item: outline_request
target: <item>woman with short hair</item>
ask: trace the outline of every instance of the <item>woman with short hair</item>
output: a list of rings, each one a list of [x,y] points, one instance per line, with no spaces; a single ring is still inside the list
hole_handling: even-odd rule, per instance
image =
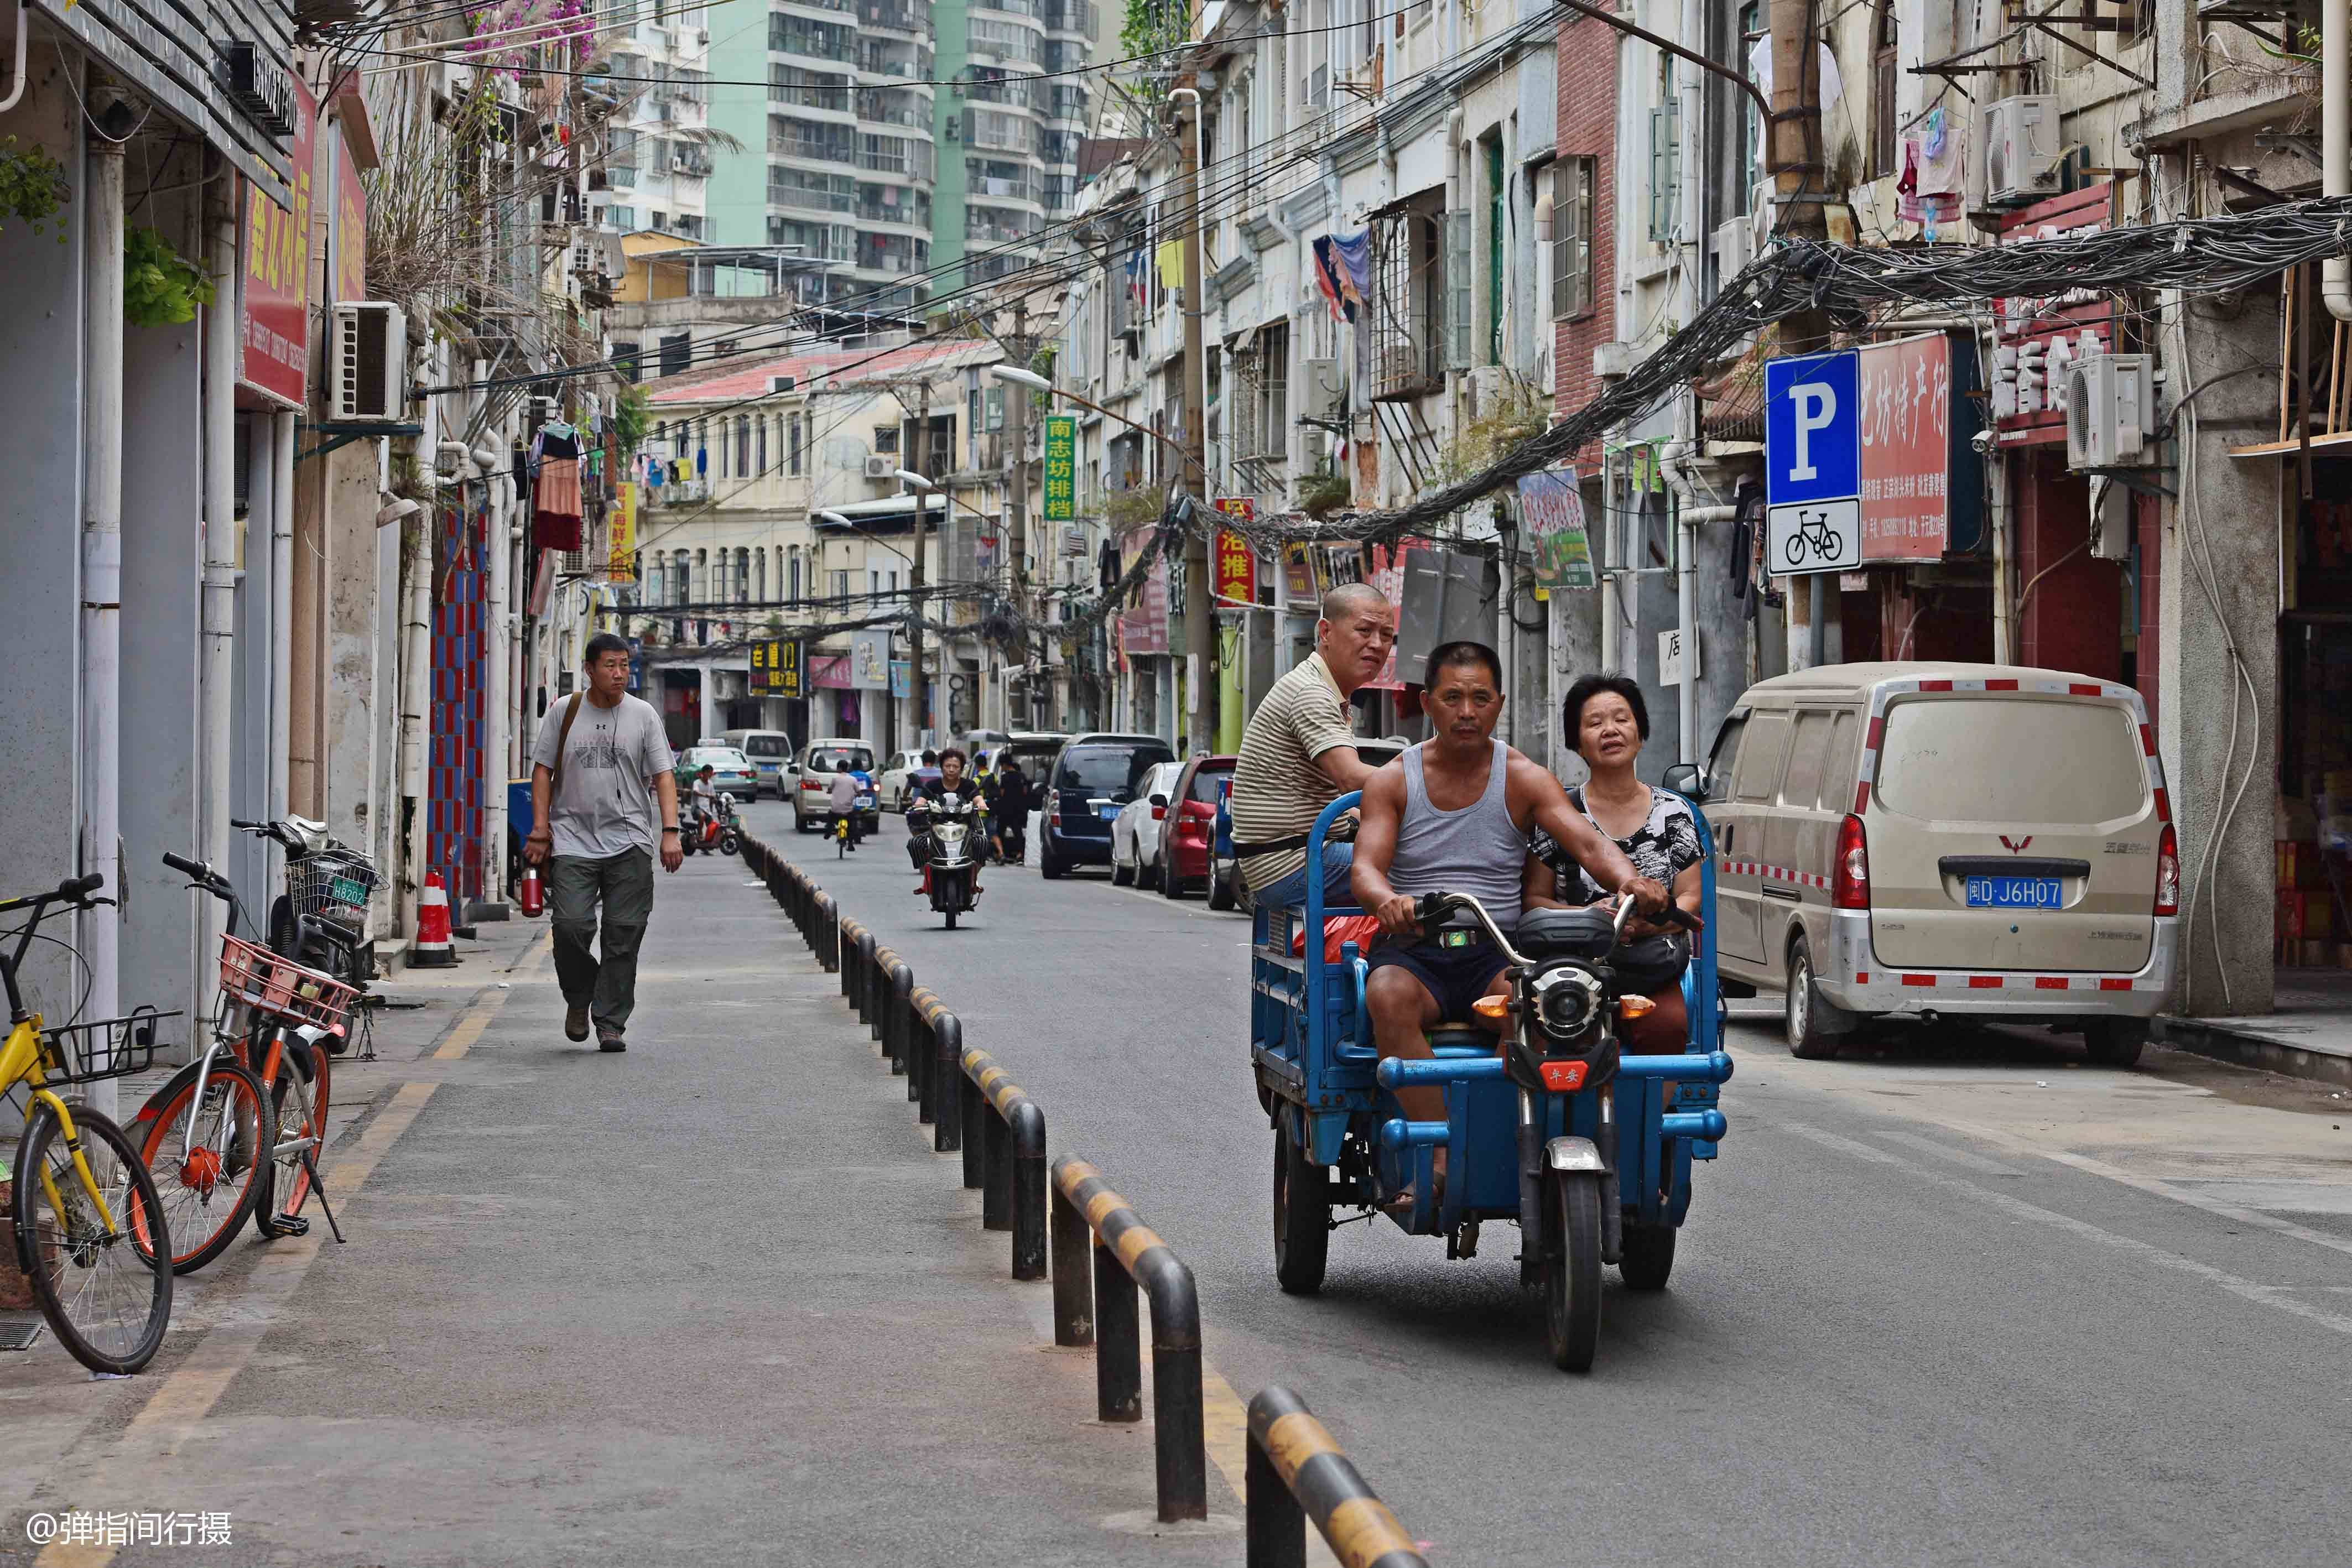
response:
[[[1590,770],[1588,782],[1569,791],[1570,803],[1624,852],[1640,873],[1667,886],[1677,907],[1695,917],[1701,913],[1703,874],[1700,836],[1689,806],[1678,795],[1643,784],[1635,775],[1635,765],[1651,727],[1639,684],[1622,674],[1593,674],[1573,683],[1562,705],[1562,732]],[[1628,1044],[1639,1051],[1673,1052],[1685,1049],[1688,1026],[1679,977],[1690,956],[1689,937],[1678,928],[1636,916],[1625,925],[1627,938],[1664,937],[1674,946],[1673,977],[1650,994],[1655,1009],[1627,1027]],[[1524,890],[1526,908],[1577,908],[1615,903],[1539,826],[1530,832]]]

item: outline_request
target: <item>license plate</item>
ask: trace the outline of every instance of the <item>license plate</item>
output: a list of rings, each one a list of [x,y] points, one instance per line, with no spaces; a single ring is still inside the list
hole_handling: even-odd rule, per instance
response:
[[[1970,907],[2053,909],[2063,906],[2062,879],[2027,876],[1970,876],[1965,880],[1965,903]]]
[[[1115,804],[1105,804],[1099,808],[1100,815],[1103,820],[1108,821],[1115,819],[1120,810],[1120,807]]]
[[[367,890],[364,884],[355,880],[338,877],[330,881],[329,895],[333,901],[348,904],[364,904],[367,901]]]

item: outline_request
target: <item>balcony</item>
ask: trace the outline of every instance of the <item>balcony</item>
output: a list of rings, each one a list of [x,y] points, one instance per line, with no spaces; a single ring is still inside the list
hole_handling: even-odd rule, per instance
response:
[[[1091,41],[1098,37],[1098,7],[1087,0],[1042,0],[1039,14],[1049,31],[1076,33]]]
[[[911,4],[907,0],[862,0],[856,10],[863,26],[922,35],[928,42],[933,36],[933,19],[929,6]]]

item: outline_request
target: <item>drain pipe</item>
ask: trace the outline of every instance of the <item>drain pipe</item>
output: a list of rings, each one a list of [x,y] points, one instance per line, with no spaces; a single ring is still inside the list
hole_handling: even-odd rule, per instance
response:
[[[0,100],[0,114],[15,109],[22,98],[26,85],[28,67],[29,25],[25,0],[17,0],[16,7],[16,44],[14,55],[14,68],[7,95]]]
[[[1678,762],[1699,761],[1698,678],[1700,629],[1696,603],[1698,528],[1701,524],[1729,521],[1738,515],[1738,506],[1716,503],[1692,504],[1698,489],[1687,465],[1699,450],[1696,441],[1670,444],[1662,455],[1660,468],[1668,482],[1676,530],[1675,579],[1678,622],[1684,643],[1678,687]]]
[[[124,342],[124,143],[100,136],[88,138],[83,198],[83,385],[82,419],[84,506],[81,532],[80,659],[79,873],[103,874],[102,896],[124,900],[121,826],[121,622]],[[87,972],[84,1015],[92,1018],[114,1018],[118,1010],[120,908],[100,905],[82,911],[77,918],[77,941]],[[117,1111],[117,1081],[109,1077],[90,1084],[89,1103],[103,1115]],[[119,99],[99,87],[94,68],[85,94],[92,110],[102,114]]]
[[[2333,198],[2352,193],[2352,0],[2323,0],[2323,194]],[[2325,258],[2322,272],[2322,298],[2330,315],[2339,320],[2352,321],[2352,257],[2340,253]]]
[[[234,512],[234,380],[237,349],[237,317],[232,290],[223,290],[228,297],[204,309],[201,383],[203,443],[203,540],[200,689],[202,694],[203,756],[198,814],[199,854],[216,866],[229,863],[233,807],[230,790],[236,662],[237,527]],[[209,200],[205,204],[211,247],[210,267],[215,277],[232,278],[236,274],[238,229],[228,204]],[[198,900],[199,954],[212,954],[226,924],[223,907],[216,900]]]

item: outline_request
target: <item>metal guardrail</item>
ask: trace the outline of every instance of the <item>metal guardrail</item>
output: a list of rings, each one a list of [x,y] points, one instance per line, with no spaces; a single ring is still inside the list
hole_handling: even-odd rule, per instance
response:
[[[1269,1386],[1249,1402],[1244,1489],[1246,1568],[1306,1568],[1306,1526],[1310,1521],[1345,1568],[1428,1568],[1427,1559],[1301,1400],[1285,1387]]]
[[[1141,1350],[1137,1302],[1138,1287],[1149,1300],[1151,1316],[1158,1516],[1162,1522],[1208,1518],[1201,1326],[1194,1279],[1188,1269],[1088,1163],[1066,1155],[1054,1163],[1052,1207],[1054,1316],[1056,1345],[1096,1345],[1098,1418],[1108,1424],[1141,1420]]]

